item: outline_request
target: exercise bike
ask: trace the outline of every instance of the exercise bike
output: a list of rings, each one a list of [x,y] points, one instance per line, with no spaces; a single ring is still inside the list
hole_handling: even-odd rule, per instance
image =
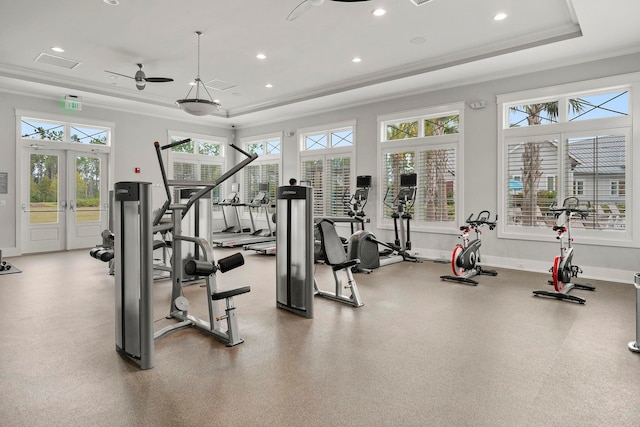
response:
[[[490,212],[485,210],[479,213],[473,220],[473,212],[468,218],[465,225],[460,226],[461,235],[458,238],[462,239],[462,243],[457,244],[452,253],[451,263],[453,275],[444,275],[439,277],[445,281],[453,281],[474,286],[480,283],[470,278],[478,275],[485,275],[496,276],[498,273],[494,270],[483,269],[481,265],[480,249],[481,245],[480,235],[482,234],[480,227],[487,225],[491,231],[495,228],[497,221],[497,216],[490,222]],[[472,230],[476,233],[476,238],[470,242],[470,234]]]
[[[564,199],[562,207],[557,208],[555,203],[550,207],[550,211],[553,212],[557,222],[553,227],[553,231],[558,232],[556,237],[560,242],[560,255],[556,256],[552,268],[549,270],[552,274],[552,279],[548,283],[554,287],[555,292],[547,291],[533,291],[534,296],[546,296],[568,301],[576,302],[582,304],[587,301],[583,298],[568,294],[572,289],[576,289],[594,291],[595,287],[589,284],[581,284],[573,283],[572,279],[576,277],[583,272],[581,268],[572,264],[572,260],[574,252],[572,245],[573,239],[571,236],[571,218],[577,215],[582,219],[586,219],[590,206],[589,202],[586,209],[580,208],[579,200],[575,197],[569,197]],[[565,248],[564,242],[565,232],[568,244]]]
[[[394,242],[386,242],[379,240],[369,231],[361,230],[357,231],[350,236],[347,249],[350,259],[360,259],[360,264],[353,268],[353,272],[369,272],[380,267],[404,261],[413,262],[422,262],[411,253],[410,224],[412,217],[410,212],[415,202],[415,197],[417,178],[415,173],[400,175],[400,188],[392,203],[386,201],[390,191],[388,187],[382,202],[392,211],[391,216],[394,226]]]

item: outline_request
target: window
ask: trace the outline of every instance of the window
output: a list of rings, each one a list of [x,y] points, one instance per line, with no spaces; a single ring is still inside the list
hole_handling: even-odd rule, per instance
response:
[[[417,187],[414,206],[410,211],[416,227],[426,229],[427,228],[457,230],[457,202],[461,196],[458,192],[456,165],[461,161],[459,155],[462,142],[462,126],[463,104],[455,104],[407,114],[400,114],[379,119],[380,131],[380,147],[381,162],[380,197],[385,202],[382,207],[382,223],[390,224],[392,211],[391,204],[400,187],[400,174],[417,173]]]
[[[263,183],[268,183],[269,187],[268,197],[271,201],[275,200],[276,194],[276,189],[280,184],[281,142],[281,137],[278,133],[277,135],[270,135],[254,137],[249,140],[243,140],[243,145],[248,152],[252,154],[258,154],[259,157],[248,165],[243,170],[243,185],[242,189],[243,199],[244,203],[249,203],[257,193],[259,189],[259,185]]]
[[[172,147],[169,151],[169,175],[175,180],[210,181],[216,180],[223,173],[224,159],[224,141],[220,138],[213,137],[209,136],[188,134],[169,131],[169,139],[170,143],[191,139],[190,141],[183,144]],[[210,192],[213,205],[222,198],[220,185]]]
[[[20,126],[21,138],[26,139],[79,144],[101,145],[106,146],[110,145],[110,139],[111,129],[108,127],[101,127],[84,124],[76,124],[63,121],[47,120],[28,117],[21,117]]]
[[[498,96],[498,102],[504,113],[500,130],[502,190],[500,196],[502,227],[498,227],[499,237],[535,238],[535,228],[552,226],[556,219],[549,209],[553,203],[561,204],[566,197],[578,197],[582,206],[589,206],[589,217],[572,220],[576,231],[599,244],[615,244],[629,239],[628,234],[610,232],[630,229],[631,223],[626,215],[626,208],[631,202],[625,183],[629,181],[631,118],[631,85],[620,85],[612,89],[597,89],[597,82],[583,82],[578,84],[539,90],[547,93],[558,92],[547,98],[526,98],[527,95],[535,95],[536,91],[518,94]]]
[[[346,216],[346,210],[344,203],[344,196],[351,193],[355,189],[352,184],[355,178],[354,156],[355,142],[355,124],[350,123],[342,125],[329,126],[330,129],[301,131],[301,170],[300,180],[310,182],[313,189],[315,216]]]

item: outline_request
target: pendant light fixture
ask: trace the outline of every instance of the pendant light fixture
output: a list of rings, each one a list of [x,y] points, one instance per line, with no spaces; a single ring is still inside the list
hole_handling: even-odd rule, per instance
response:
[[[203,32],[199,31],[194,32],[198,37],[198,51],[197,74],[194,83],[184,99],[177,100],[176,102],[183,111],[196,116],[203,116],[208,115],[220,109],[220,105],[218,102],[214,101],[203,82],[200,80],[200,38]],[[200,85],[209,97],[209,99],[200,98]],[[189,97],[195,86],[195,98],[189,98]]]

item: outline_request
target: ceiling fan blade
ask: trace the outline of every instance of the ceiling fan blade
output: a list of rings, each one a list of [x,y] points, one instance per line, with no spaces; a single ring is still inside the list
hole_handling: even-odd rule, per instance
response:
[[[105,71],[105,72],[116,75],[132,79],[136,80],[135,79],[135,78],[131,76],[126,75],[115,72],[110,71],[106,70]]]
[[[312,4],[310,0],[304,0],[293,9],[287,17],[286,20],[288,21],[292,21],[296,19],[312,6]]]
[[[146,77],[144,80],[147,82],[158,83],[171,82],[175,80],[171,78],[161,77]]]

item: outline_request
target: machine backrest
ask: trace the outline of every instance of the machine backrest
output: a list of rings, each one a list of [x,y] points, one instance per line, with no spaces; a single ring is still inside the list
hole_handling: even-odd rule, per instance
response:
[[[321,220],[317,225],[321,238],[321,243],[327,264],[332,265],[336,265],[344,263],[347,259],[346,253],[341,240],[335,228],[335,226],[332,222],[325,220]]]

